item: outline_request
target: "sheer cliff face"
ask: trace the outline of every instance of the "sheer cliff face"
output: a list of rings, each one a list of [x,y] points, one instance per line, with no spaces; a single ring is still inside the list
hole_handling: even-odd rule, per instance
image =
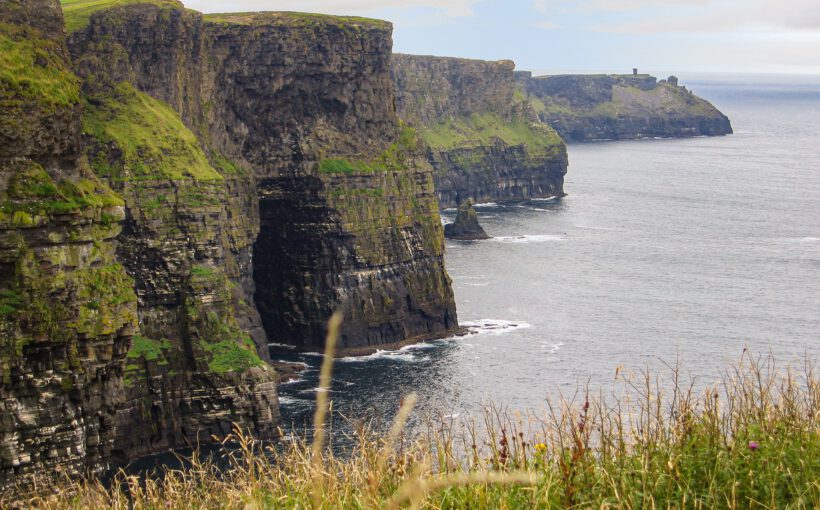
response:
[[[125,368],[126,404],[119,410],[115,452],[126,457],[221,436],[236,421],[262,437],[273,435],[278,416],[273,374],[265,364],[267,341],[291,343],[310,350],[321,350],[326,320],[337,307],[345,311],[342,345],[352,349],[445,334],[457,326],[452,292],[442,259],[442,234],[429,163],[418,157],[414,132],[398,127],[389,73],[390,25],[363,19],[289,14],[203,16],[171,4],[134,5],[100,11],[81,21],[69,18],[71,51],[88,101],[83,126],[91,166],[126,200],[126,218],[117,255],[134,279],[139,305],[140,330],[129,351]]]
[[[67,49],[57,0],[27,0],[0,4],[3,74],[0,90],[0,340],[0,487],[30,481],[34,474],[99,472],[115,460],[220,437],[236,422],[260,437],[273,437],[278,419],[275,372],[266,364],[268,339],[321,350],[326,320],[337,307],[344,311],[343,346],[352,349],[446,334],[457,326],[452,289],[443,265],[442,231],[429,163],[420,155],[414,130],[399,126],[389,73],[390,25],[372,20],[289,14],[202,17],[171,0],[108,9],[95,1],[66,6],[70,53]]]
[[[54,473],[75,474],[100,471],[107,466],[114,439],[116,410],[123,399],[123,362],[136,326],[136,300],[131,279],[115,258],[116,240],[124,214],[123,201],[94,175],[79,148],[81,107],[79,81],[70,69],[62,27],[62,15],[57,1],[0,2],[0,65],[5,73],[0,84],[0,489]]]
[[[343,309],[342,347],[356,349],[444,334],[457,326],[453,297],[442,259],[442,232],[429,165],[418,156],[414,131],[399,128],[390,74],[391,27],[387,23],[360,19],[302,15],[269,14],[206,17],[205,29],[216,68],[215,81],[225,84],[218,108],[223,110],[228,143],[252,164],[258,181],[262,227],[254,249],[255,298],[270,339],[313,350],[321,349],[327,319],[335,308]]]
[[[453,207],[469,197],[480,202],[563,195],[563,179],[567,166],[566,149],[563,142],[552,129],[540,123],[530,105],[515,93],[514,64],[510,61],[493,62],[428,56],[393,55],[391,73],[396,86],[399,115],[403,120],[418,128],[426,145],[428,161],[433,165],[437,192],[441,207]]]
[[[714,136],[733,133],[729,119],[707,101],[694,95],[684,87],[678,86],[676,77],[659,81],[650,75],[566,75],[535,77],[523,72],[516,73],[517,87],[530,100],[541,121],[555,128],[564,139],[571,142],[602,140],[633,139],[656,137]]]

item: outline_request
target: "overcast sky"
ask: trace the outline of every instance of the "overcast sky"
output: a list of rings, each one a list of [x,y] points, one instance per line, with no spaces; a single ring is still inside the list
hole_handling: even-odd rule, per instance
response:
[[[635,67],[654,74],[695,72],[800,73],[820,74],[820,0],[305,0],[182,0],[188,7],[205,12],[284,10],[360,15],[390,20],[394,23],[394,50],[398,52],[490,59],[513,59],[520,69],[579,71],[625,72]]]

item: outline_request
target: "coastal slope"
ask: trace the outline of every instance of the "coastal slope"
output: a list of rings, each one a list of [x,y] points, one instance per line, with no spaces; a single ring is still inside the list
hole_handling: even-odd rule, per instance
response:
[[[402,120],[417,128],[424,142],[427,157],[434,168],[436,190],[441,208],[455,207],[468,198],[483,202],[540,197],[563,196],[563,181],[567,168],[566,146],[553,129],[540,122],[528,102],[515,96],[514,62],[508,61],[486,61],[441,57],[394,54],[392,60],[392,75],[396,88],[398,111]]]
[[[678,79],[673,76],[659,81],[654,77],[644,74],[620,75],[576,75],[534,76],[529,72],[519,71],[516,75],[517,94],[530,102],[541,121],[551,126],[568,142],[635,139],[661,137],[719,136],[733,133],[729,119],[710,103],[678,84]]]

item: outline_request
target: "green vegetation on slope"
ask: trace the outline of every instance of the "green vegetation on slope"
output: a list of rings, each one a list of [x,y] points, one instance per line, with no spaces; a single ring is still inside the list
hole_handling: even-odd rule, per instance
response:
[[[0,223],[7,221],[18,226],[31,226],[37,223],[36,217],[44,218],[48,216],[75,212],[87,208],[102,208],[125,205],[123,200],[113,193],[109,188],[92,176],[74,181],[66,179],[54,180],[40,164],[30,160],[21,160],[6,164],[5,171],[10,175],[6,189],[0,192]],[[84,160],[80,160],[80,164],[85,164]]]
[[[526,145],[529,152],[538,153],[551,152],[562,145],[562,141],[555,131],[545,126],[540,126],[518,118],[508,122],[496,114],[484,113],[446,120],[422,129],[421,136],[429,147],[438,150],[492,145],[497,138],[509,146]]]
[[[381,154],[372,160],[353,160],[341,158],[331,158],[320,160],[318,168],[319,172],[326,174],[342,173],[346,174],[361,173],[370,173],[401,170],[407,170],[407,159],[411,157],[417,146],[415,128],[403,127],[398,140],[392,144]]]
[[[96,12],[112,8],[130,5],[147,4],[176,9],[183,9],[183,4],[176,0],[61,0],[61,3],[65,20],[66,28],[69,33],[79,30],[87,26],[92,15]]]
[[[339,16],[320,14],[296,12],[244,12],[242,13],[231,13],[209,14],[205,15],[205,19],[210,22],[217,23],[247,25],[284,25],[292,27],[306,27],[331,26],[355,28],[361,26],[383,29],[389,29],[392,25],[386,21],[362,17],[350,16]]]
[[[79,80],[65,64],[62,48],[59,41],[45,38],[40,32],[29,27],[0,23],[0,104],[5,107],[24,101],[37,103],[46,108],[63,107],[75,104],[80,101]]]
[[[168,105],[137,90],[127,82],[120,83],[109,97],[95,98],[86,105],[83,123],[84,131],[99,140],[101,150],[95,155],[92,165],[97,175],[114,180],[170,179],[175,180],[187,178],[204,181],[222,180],[222,176],[211,166],[196,137],[183,123],[177,112]],[[122,153],[115,157],[106,151],[113,145]]]

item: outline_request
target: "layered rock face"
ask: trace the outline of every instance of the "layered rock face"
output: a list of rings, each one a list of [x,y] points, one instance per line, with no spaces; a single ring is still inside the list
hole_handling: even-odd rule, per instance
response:
[[[121,401],[109,432],[108,454],[123,459],[163,449],[209,441],[227,433],[234,422],[265,438],[273,435],[278,418],[274,371],[266,364],[268,339],[312,350],[322,350],[327,317],[339,307],[345,313],[342,347],[357,349],[447,334],[457,326],[453,294],[443,264],[442,231],[430,167],[417,148],[415,131],[399,126],[389,73],[390,24],[370,20],[291,14],[202,17],[173,1],[109,8],[66,6],[74,67],[82,82],[84,147],[91,169],[125,199],[124,216],[116,257],[136,282],[129,286],[132,325],[136,291],[139,327],[129,348],[126,338],[117,358]],[[109,221],[116,232],[120,229],[117,218]]]
[[[0,486],[29,481],[34,474],[99,472],[116,460],[222,437],[235,422],[260,437],[273,437],[278,419],[275,372],[266,362],[268,340],[320,351],[330,313],[343,310],[342,347],[356,349],[447,334],[457,326],[453,294],[443,264],[443,239],[431,168],[418,148],[415,131],[399,125],[389,71],[392,28],[387,23],[363,19],[277,13],[204,17],[171,0],[129,5],[74,1],[66,6],[70,54],[66,47],[57,0],[27,0],[0,4],[3,75],[0,84],[0,268],[0,376]]]
[[[207,99],[195,95],[202,83],[197,66],[201,16],[183,11],[176,3],[157,5],[135,5],[93,13],[81,25],[69,6],[66,12],[69,26],[75,27],[70,44],[77,72],[84,78],[83,90],[88,102],[84,117],[87,152],[95,172],[126,200],[126,218],[117,257],[135,279],[140,327],[128,353],[125,368],[126,403],[119,409],[115,453],[121,460],[167,448],[199,444],[229,433],[234,422],[262,438],[275,436],[278,411],[275,371],[262,360],[267,359],[267,339],[253,301],[252,246],[260,228],[254,180],[246,162],[224,155],[202,132],[196,133],[187,127],[179,112],[192,115],[188,102],[201,106]]]
[[[79,81],[70,68],[60,8],[56,0],[0,2],[0,154],[0,489],[32,483],[35,478],[46,479],[57,474],[97,473],[106,468],[114,445],[117,407],[123,402],[123,364],[138,322],[133,282],[115,256],[116,241],[124,214],[124,202],[94,175],[80,149],[81,107]]]
[[[541,120],[556,129],[561,136],[569,142],[667,137],[710,136],[730,134],[732,130],[729,119],[707,101],[694,95],[684,87],[678,85],[676,76],[660,81],[650,75],[565,75],[532,77],[529,72],[517,72],[516,77],[518,89],[530,101]]]
[[[254,249],[255,298],[270,339],[312,350],[322,349],[327,317],[338,307],[344,312],[341,346],[350,349],[368,348],[415,338],[443,335],[457,326],[453,296],[443,264],[442,232],[430,168],[418,153],[414,131],[399,128],[390,74],[391,27],[388,23],[354,18],[283,14],[207,16],[205,29],[219,68],[217,82],[228,84],[222,106],[235,124],[228,127],[232,143],[254,168],[258,182],[262,228]]]
[[[392,61],[392,76],[396,86],[399,115],[406,122],[418,128],[426,146],[428,159],[434,168],[436,189],[441,207],[453,207],[470,197],[479,202],[563,195],[563,180],[567,167],[566,147],[554,130],[540,123],[530,105],[515,93],[514,64],[510,61],[493,62],[451,58],[395,54]]]

